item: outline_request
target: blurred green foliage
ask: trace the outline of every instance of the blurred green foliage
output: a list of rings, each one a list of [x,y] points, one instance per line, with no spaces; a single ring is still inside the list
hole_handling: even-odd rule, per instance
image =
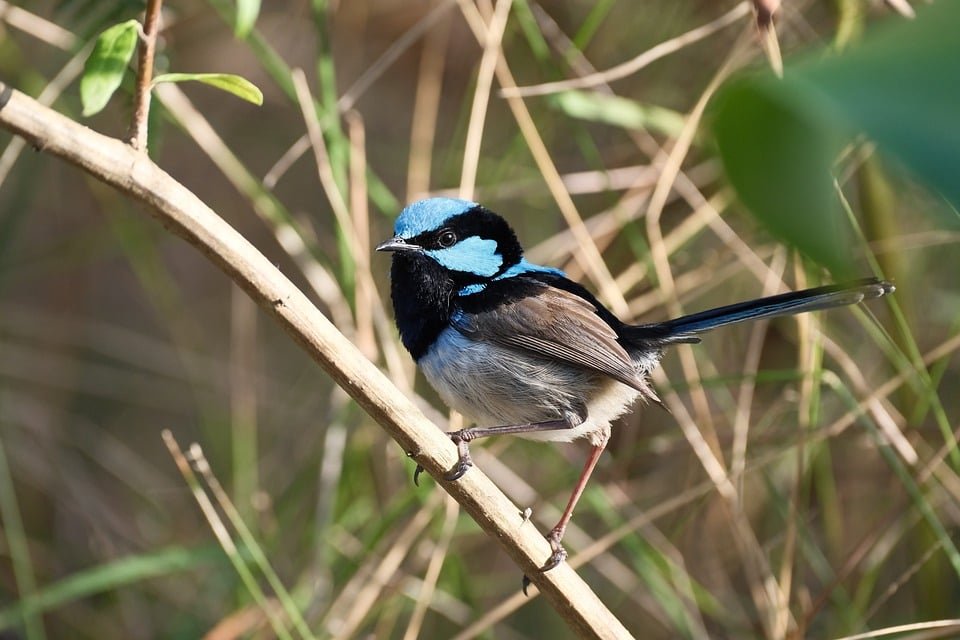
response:
[[[878,145],[881,152],[911,170],[916,177],[948,200],[956,210],[960,205],[960,85],[956,71],[960,62],[960,41],[954,28],[960,23],[960,3],[942,2],[922,9],[915,20],[890,19],[841,52],[826,50],[808,53],[787,66],[782,80],[769,73],[748,73],[729,84],[716,99],[711,127],[728,177],[744,204],[774,233],[837,273],[848,278],[855,267],[849,250],[852,231],[837,202],[834,179],[837,155],[863,132]],[[957,229],[959,221],[954,214],[948,224]]]

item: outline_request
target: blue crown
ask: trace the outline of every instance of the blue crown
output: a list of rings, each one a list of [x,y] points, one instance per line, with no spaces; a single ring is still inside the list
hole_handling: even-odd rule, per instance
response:
[[[411,238],[425,232],[438,229],[446,223],[450,218],[464,213],[478,206],[477,203],[461,199],[439,197],[421,200],[408,205],[400,214],[396,221],[394,229],[395,235],[402,238]]]

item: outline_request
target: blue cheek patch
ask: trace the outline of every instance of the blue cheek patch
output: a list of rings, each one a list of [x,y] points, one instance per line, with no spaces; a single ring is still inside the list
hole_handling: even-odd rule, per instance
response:
[[[449,270],[472,274],[482,277],[491,277],[498,272],[503,262],[502,256],[497,253],[498,243],[494,240],[472,236],[462,240],[452,247],[444,249],[426,251],[425,253],[441,265]]]
[[[396,236],[403,238],[411,238],[425,232],[439,229],[450,218],[464,213],[478,206],[476,203],[461,199],[447,198],[429,198],[408,205],[400,214],[395,223],[394,231]]]

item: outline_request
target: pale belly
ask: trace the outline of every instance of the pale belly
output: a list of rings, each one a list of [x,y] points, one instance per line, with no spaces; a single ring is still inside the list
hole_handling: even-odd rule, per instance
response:
[[[524,434],[528,438],[540,440],[569,441],[585,437],[595,444],[608,437],[611,422],[630,409],[641,394],[638,390],[595,372],[543,358],[533,358],[526,354],[521,357],[511,349],[471,340],[452,328],[447,328],[418,363],[428,381],[447,404],[477,426],[517,425],[561,419],[567,414],[582,414],[586,408],[586,419],[575,428]],[[636,358],[637,371],[644,373],[657,365],[659,354],[649,354],[642,358]]]

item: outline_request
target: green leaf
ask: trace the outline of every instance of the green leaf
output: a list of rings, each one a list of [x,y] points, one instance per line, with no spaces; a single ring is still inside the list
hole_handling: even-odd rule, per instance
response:
[[[869,136],[883,153],[893,158],[954,205],[960,207],[960,109],[960,85],[955,74],[960,55],[960,38],[956,38],[955,25],[960,23],[960,3],[946,2],[919,8],[916,20],[889,19],[839,55],[821,50],[788,66],[781,81],[768,74],[755,73],[735,79],[717,96],[712,113],[712,128],[729,181],[750,211],[777,235],[836,272],[851,267],[850,228],[842,218],[833,189],[833,165],[840,150],[862,132]]]
[[[916,20],[897,20],[864,41],[861,47],[851,47],[848,54],[824,60],[809,61],[796,68],[797,81],[822,94],[853,129],[865,131],[885,152],[895,156],[930,186],[939,191],[956,206],[960,206],[960,183],[957,179],[960,164],[960,83],[957,71],[960,60],[960,39],[955,30],[960,21],[960,2],[943,2],[928,6],[919,6]]]
[[[157,76],[153,81],[154,85],[164,82],[174,82],[197,81],[207,84],[228,92],[242,99],[257,105],[263,105],[263,94],[255,85],[238,75],[217,73],[170,73]]]
[[[742,203],[777,237],[833,271],[837,275],[848,275],[852,268],[851,252],[852,230],[847,219],[842,215],[833,187],[832,163],[848,136],[823,114],[823,107],[810,104],[813,96],[771,76],[745,78],[728,86],[716,103],[713,131],[728,180],[737,192]]]
[[[82,104],[82,114],[86,117],[92,116],[102,110],[121,83],[137,45],[139,24],[136,20],[131,20],[112,26],[100,34],[92,51],[85,64],[84,72],[80,84],[80,93]]]
[[[237,38],[245,38],[252,30],[255,24],[259,14],[261,6],[261,0],[237,0],[237,4],[234,27],[234,32]]]

